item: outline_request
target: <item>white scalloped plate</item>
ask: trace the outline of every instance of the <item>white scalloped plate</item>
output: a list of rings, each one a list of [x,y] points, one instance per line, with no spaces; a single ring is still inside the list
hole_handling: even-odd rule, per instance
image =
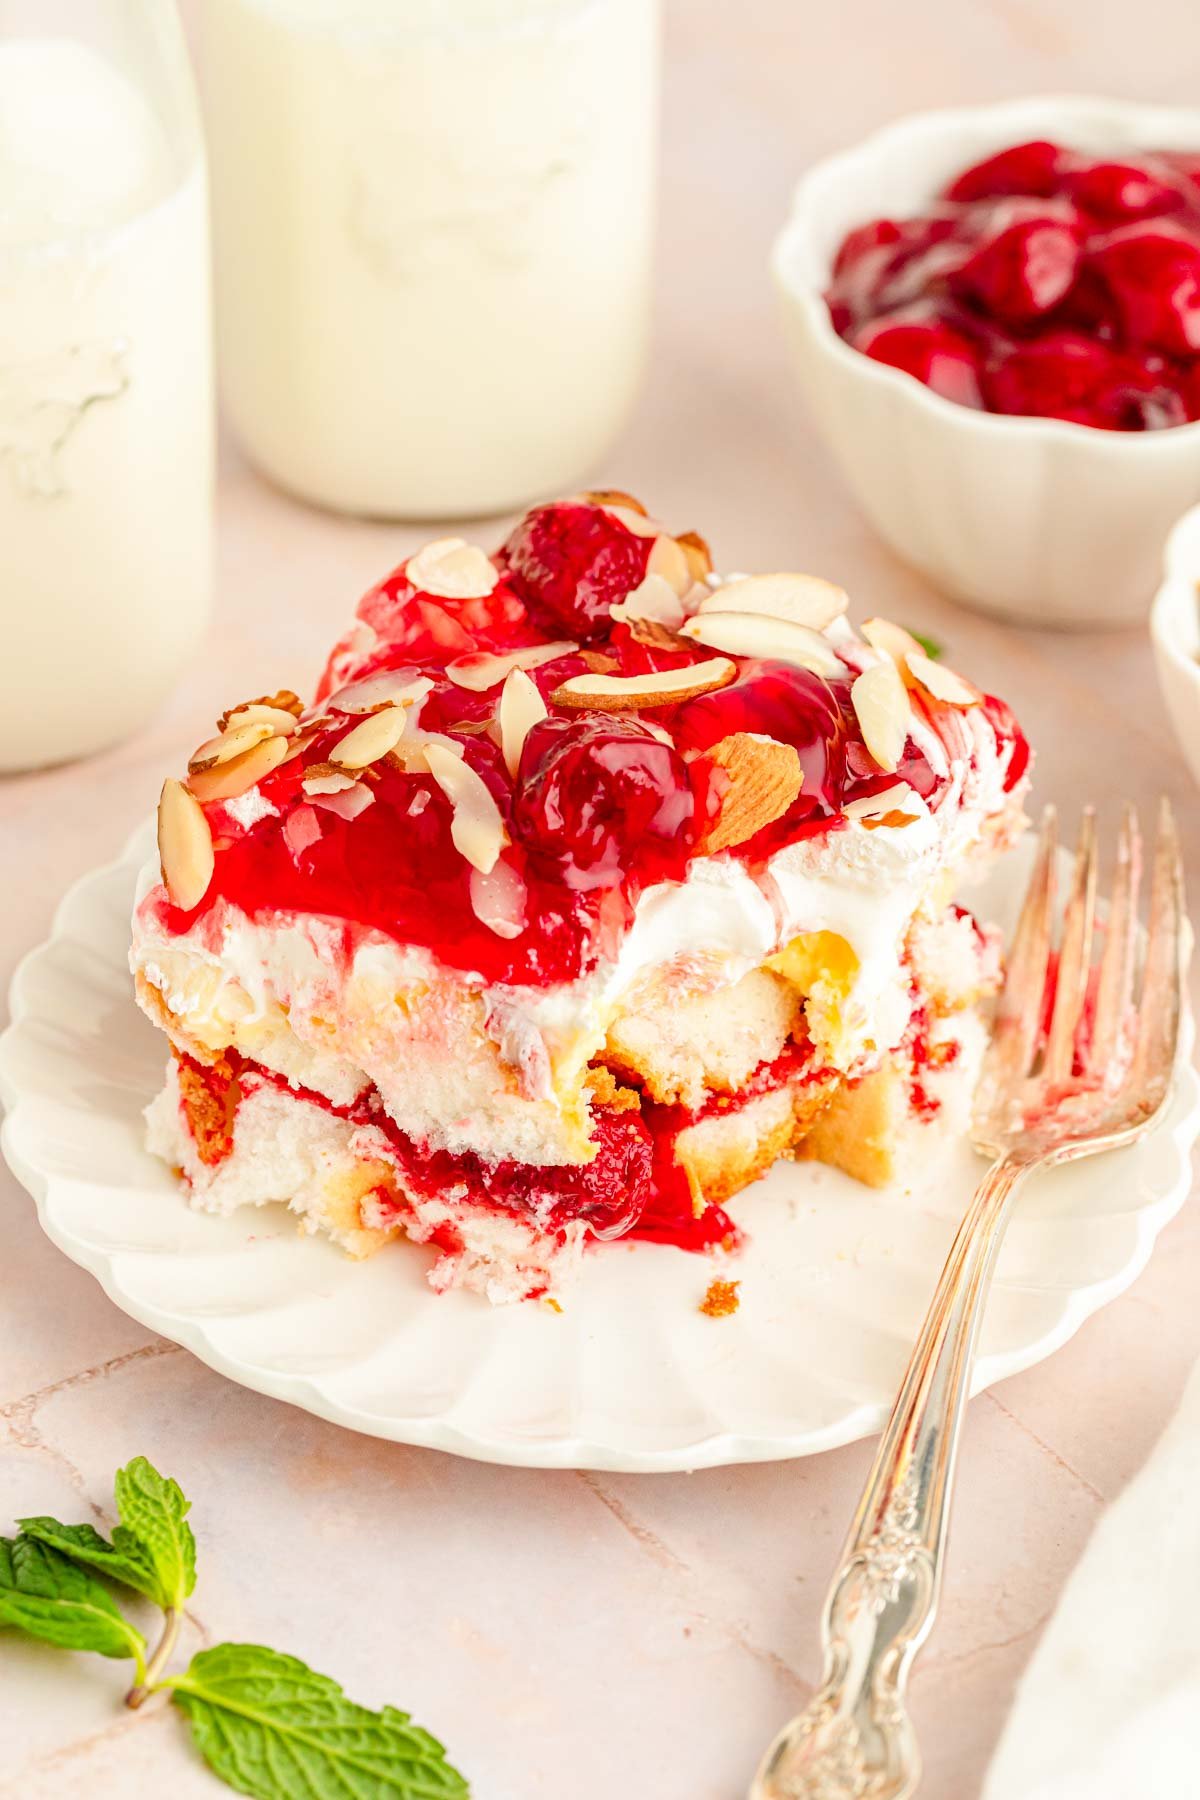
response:
[[[948,1143],[911,1190],[869,1191],[822,1167],[785,1163],[733,1203],[750,1241],[728,1273],[741,1279],[737,1314],[712,1321],[697,1311],[714,1264],[668,1247],[615,1244],[590,1257],[561,1317],[535,1304],[496,1309],[470,1294],[434,1295],[424,1281],[428,1252],[401,1244],[357,1265],[324,1242],[300,1236],[284,1208],[244,1210],[224,1220],[191,1211],[171,1175],[143,1150],[141,1110],[161,1082],[163,1042],[134,1006],[125,961],[135,872],[152,840],[139,831],[119,861],[82,879],[63,900],[50,939],[25,960],[12,985],[12,1025],[0,1043],[0,1092],[8,1110],[2,1146],[54,1243],[95,1275],[118,1306],[235,1381],[366,1433],[502,1463],[630,1470],[679,1470],[816,1453],[878,1430],[980,1162],[964,1143]],[[1188,1152],[1200,1129],[1200,1080],[1185,1066],[1164,1124],[1132,1149],[1054,1172],[1032,1183],[1008,1232],[985,1325],[977,1389],[1049,1356],[1098,1308],[1130,1285],[1189,1189]],[[1021,890],[1029,853],[1019,850],[971,897],[984,916],[1008,923]]]

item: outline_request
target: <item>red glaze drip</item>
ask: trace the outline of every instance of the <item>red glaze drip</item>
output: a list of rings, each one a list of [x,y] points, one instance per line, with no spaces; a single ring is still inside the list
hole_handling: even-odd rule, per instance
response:
[[[1200,163],[1192,156],[1150,151],[1128,161],[1095,158],[1042,140],[1012,147],[967,170],[918,219],[873,221],[849,233],[837,254],[827,298],[835,328],[855,349],[905,371],[949,400],[998,413],[1048,417],[1110,430],[1136,431],[1166,428],[1200,418]]]

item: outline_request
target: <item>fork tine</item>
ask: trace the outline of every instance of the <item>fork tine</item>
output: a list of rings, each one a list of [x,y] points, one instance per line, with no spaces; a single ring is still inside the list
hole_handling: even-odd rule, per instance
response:
[[[1105,941],[1096,994],[1096,1006],[1088,1057],[1090,1068],[1099,1075],[1113,1074],[1116,1061],[1128,1048],[1124,1040],[1131,1013],[1136,956],[1137,903],[1141,872],[1141,842],[1136,811],[1131,804],[1125,805],[1118,845],[1116,869],[1104,928]]]
[[[1145,1113],[1155,1111],[1165,1095],[1173,1069],[1182,1009],[1187,924],[1184,912],[1182,870],[1176,823],[1169,803],[1164,796],[1160,804],[1141,995],[1138,1013],[1136,1046],[1129,1086],[1137,1093]]]
[[[1044,1065],[1045,1078],[1052,1083],[1068,1082],[1073,1072],[1077,1034],[1084,1007],[1090,971],[1096,878],[1096,836],[1094,808],[1088,807],[1083,811],[1070,897],[1065,912]]]
[[[1057,817],[1054,806],[1047,806],[1043,813],[1039,849],[1014,936],[984,1071],[990,1080],[999,1083],[1015,1082],[1026,1074],[1040,1039],[1056,881]]]

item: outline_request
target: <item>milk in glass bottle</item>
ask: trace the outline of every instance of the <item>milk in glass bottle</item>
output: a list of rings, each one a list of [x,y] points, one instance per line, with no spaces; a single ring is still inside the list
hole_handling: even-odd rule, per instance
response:
[[[570,484],[597,463],[625,419],[638,380],[647,320],[656,131],[658,0],[205,0],[205,103],[214,192],[220,378],[229,413],[252,458],[276,481],[304,497],[343,510],[383,516],[450,516],[502,510]]]
[[[177,18],[165,0],[0,0],[0,715],[0,771],[34,767],[91,752],[139,726],[155,708],[197,643],[206,620],[210,581],[212,434],[210,327],[205,177],[193,95]]]

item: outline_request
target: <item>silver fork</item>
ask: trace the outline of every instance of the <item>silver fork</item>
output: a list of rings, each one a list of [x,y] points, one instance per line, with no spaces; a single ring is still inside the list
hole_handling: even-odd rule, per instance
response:
[[[752,1784],[749,1800],[903,1800],[915,1792],[922,1763],[905,1702],[909,1668],[936,1619],[958,1439],[969,1390],[976,1338],[1013,1195],[1031,1171],[1129,1144],[1154,1124],[1169,1096],[1179,1040],[1188,942],[1176,827],[1165,799],[1158,822],[1148,924],[1140,960],[1137,931],[1141,840],[1132,808],[1125,812],[1098,970],[1092,968],[1096,881],[1096,835],[1093,811],[1084,814],[1055,962],[1052,954],[1058,833],[1053,808],[1044,815],[1037,858],[1020,916],[973,1109],[971,1141],[992,1160],[960,1225],[882,1438],[826,1601],[823,1618],[824,1682],[804,1712],[777,1735]]]

